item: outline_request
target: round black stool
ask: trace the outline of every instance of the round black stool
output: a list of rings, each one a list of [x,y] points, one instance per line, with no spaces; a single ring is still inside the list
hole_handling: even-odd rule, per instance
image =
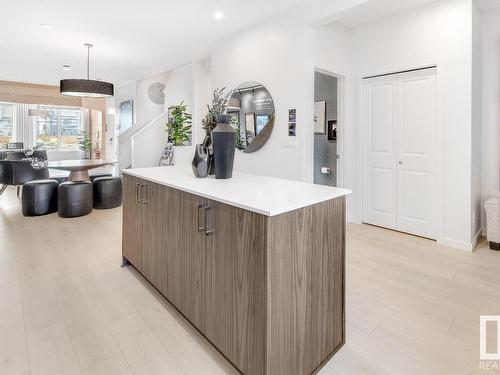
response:
[[[58,213],[61,218],[72,218],[86,215],[91,213],[93,209],[93,198],[92,183],[89,181],[70,181],[59,184],[58,191]]]
[[[121,177],[114,177],[110,176],[108,177],[101,177],[94,179],[93,186],[94,208],[99,209],[108,209],[117,207],[121,205],[122,201],[122,182]]]
[[[23,216],[38,216],[53,213],[57,211],[58,182],[53,180],[36,180],[24,183],[22,187],[22,212]]]

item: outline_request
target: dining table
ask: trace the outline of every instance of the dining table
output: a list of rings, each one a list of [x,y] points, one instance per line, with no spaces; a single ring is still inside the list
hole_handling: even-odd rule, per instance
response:
[[[46,168],[52,169],[65,170],[70,172],[68,179],[70,181],[90,181],[89,170],[117,163],[117,160],[95,159],[83,159],[79,160],[71,160],[49,161]]]

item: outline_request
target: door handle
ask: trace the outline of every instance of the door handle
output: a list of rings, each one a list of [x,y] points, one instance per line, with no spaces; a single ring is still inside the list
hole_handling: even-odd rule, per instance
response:
[[[401,165],[404,163],[402,161],[398,161],[398,164]]]
[[[209,218],[209,213],[212,212],[213,208],[209,205],[207,204],[205,208],[205,227],[206,225],[204,232],[205,237],[207,237],[213,234],[214,233],[213,224]],[[208,228],[213,227],[210,229]]]
[[[204,209],[208,206],[206,205],[208,204],[202,203],[198,205],[197,217],[198,219],[198,232],[205,232],[206,228],[206,213],[204,216],[204,221],[203,225],[204,226],[200,225],[200,210]]]

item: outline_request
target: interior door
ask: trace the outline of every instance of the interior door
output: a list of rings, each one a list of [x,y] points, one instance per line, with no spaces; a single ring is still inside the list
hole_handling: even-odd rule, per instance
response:
[[[432,238],[436,237],[435,202],[436,195],[435,156],[435,128],[436,114],[435,110],[436,96],[435,69],[408,73],[401,76],[398,82],[398,130],[397,134],[398,158],[398,164],[397,183],[398,187],[397,202],[397,226],[398,230]]]
[[[364,222],[431,238],[436,237],[436,174],[435,170],[436,86],[436,73],[434,68],[412,72],[397,74],[366,80],[364,84],[364,109],[365,137],[363,199],[363,207]]]
[[[364,116],[365,128],[364,187],[364,222],[389,228],[396,229],[397,223],[396,197],[397,181],[395,133],[394,131],[395,125],[397,85],[392,77],[385,77],[376,79],[365,81]]]

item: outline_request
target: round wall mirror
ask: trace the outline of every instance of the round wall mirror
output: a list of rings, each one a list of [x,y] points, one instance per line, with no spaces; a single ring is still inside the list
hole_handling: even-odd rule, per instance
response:
[[[263,85],[256,82],[246,82],[236,88],[231,96],[227,110],[227,114],[231,116],[231,125],[237,130],[237,143],[236,147],[243,152],[248,153],[253,153],[263,147],[270,137],[274,126],[275,116],[274,102],[270,93]]]

